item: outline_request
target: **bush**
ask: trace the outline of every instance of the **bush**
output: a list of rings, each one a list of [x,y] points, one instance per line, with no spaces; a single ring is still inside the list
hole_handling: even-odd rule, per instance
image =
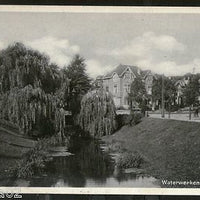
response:
[[[128,115],[129,114],[125,114],[117,115],[116,119],[117,121],[118,128],[119,130],[122,126],[129,125],[135,125],[141,122],[143,120],[141,120],[143,116],[142,113],[136,112],[132,112],[132,113]]]
[[[176,104],[174,106],[173,104],[170,108],[170,111],[173,112],[178,111],[180,108],[180,106]],[[170,106],[166,105],[166,111],[169,112],[169,107]]]
[[[107,144],[107,148],[108,152],[112,152],[116,153],[114,152],[121,153],[125,151],[127,150],[124,148],[122,143],[124,143],[122,141],[118,141],[114,139],[110,142],[108,143]]]
[[[132,125],[130,126],[138,124],[143,120],[141,120],[143,116],[142,113],[133,112],[129,115],[131,115],[130,125]]]
[[[118,128],[121,128],[122,126],[130,124],[131,116],[127,114],[119,114],[121,115],[117,115],[116,117]]]
[[[24,178],[31,177],[36,174],[40,174],[42,173],[44,168],[45,168],[45,163],[52,159],[48,154],[49,149],[54,146],[60,145],[60,137],[56,135],[49,138],[46,138],[39,141],[38,142],[35,147],[24,154],[23,158],[18,164],[16,168],[11,169],[11,173],[12,171],[16,177],[20,178]],[[67,138],[65,138],[65,145],[67,145]]]
[[[118,158],[116,163],[117,167],[124,169],[131,168],[140,168],[142,163],[144,162],[144,160],[140,154],[136,152],[134,153],[127,153],[121,154],[119,158]]]

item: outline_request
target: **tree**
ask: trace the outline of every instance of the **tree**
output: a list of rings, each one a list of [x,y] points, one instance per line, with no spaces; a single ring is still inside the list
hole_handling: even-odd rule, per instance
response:
[[[192,76],[189,81],[189,82],[186,86],[183,92],[183,94],[185,102],[186,105],[189,106],[189,119],[191,119],[191,107],[199,104],[198,98],[200,94],[200,88],[199,77],[197,76]]]
[[[176,90],[175,84],[174,81],[168,78],[163,76],[163,78],[164,84],[163,82],[164,88],[164,101],[166,105],[168,105],[167,109],[168,109],[170,116],[171,105],[174,104],[175,104]],[[152,89],[152,95],[154,103],[156,101],[158,101],[160,105],[161,104],[162,94],[162,78],[161,76],[156,79],[154,79]]]
[[[90,79],[86,73],[86,66],[84,62],[84,59],[78,55],[75,55],[68,67],[64,69],[64,73],[66,77],[70,80],[69,93],[68,99],[67,97],[64,101],[69,102],[69,107],[72,112],[73,116],[75,116],[79,113],[80,109],[80,103],[83,96],[84,95],[87,93],[91,86],[90,83]]]
[[[91,136],[95,137],[99,137],[112,134],[113,132],[116,128],[116,123],[115,119],[116,115],[116,110],[114,102],[109,92],[107,92],[102,88],[99,89],[90,91],[86,94],[83,97],[81,103],[81,108],[80,113],[78,117],[77,123],[84,131],[89,132]]]
[[[131,110],[134,103],[138,104],[139,108],[141,108],[143,114],[147,108],[146,109],[147,103],[147,95],[145,87],[145,84],[140,77],[136,77],[138,78],[135,78],[131,85],[130,92],[128,96],[128,100],[129,100],[131,108]]]
[[[0,118],[2,118],[12,122],[19,126],[22,131],[26,134],[31,134],[36,133],[42,136],[58,133],[64,134],[65,122],[63,107],[63,102],[61,98],[58,98],[61,85],[61,75],[57,66],[50,63],[48,57],[34,50],[27,48],[21,43],[15,43],[0,52],[0,81],[1,85],[0,90],[1,95],[0,102]]]
[[[153,102],[159,101],[158,102],[159,106],[161,104],[162,92],[161,94],[162,88],[162,77],[157,77],[157,78],[153,80],[152,91],[152,98]]]
[[[167,109],[169,114],[169,118],[170,118],[171,110],[171,106],[174,105],[175,105],[176,93],[177,93],[174,81],[171,81],[173,80],[167,78],[164,83],[164,99],[166,102],[168,106]]]
[[[47,93],[54,93],[60,86],[60,76],[59,71],[57,66],[49,63],[49,59],[46,55],[42,54],[37,51],[28,48],[21,43],[16,43],[9,46],[5,49],[0,52],[0,72],[1,92],[5,93],[5,92],[10,90],[15,87],[22,88],[28,85],[32,85],[34,88],[39,87]]]

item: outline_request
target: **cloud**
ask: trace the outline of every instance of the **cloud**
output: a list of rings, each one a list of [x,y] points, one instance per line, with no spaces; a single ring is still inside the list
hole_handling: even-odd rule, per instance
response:
[[[174,37],[167,35],[156,35],[155,33],[151,32],[147,32],[140,36],[135,38],[128,44],[123,47],[114,49],[108,54],[115,56],[133,56],[137,57],[152,56],[152,53],[158,52],[158,51],[162,52],[167,53],[174,51],[179,51],[181,52],[185,50],[185,46],[181,43],[177,41]]]
[[[197,58],[185,64],[178,64],[174,61],[165,61],[154,63],[148,60],[141,60],[137,62],[137,65],[140,66],[141,69],[151,69],[153,72],[161,74],[164,74],[168,76],[181,75],[183,75],[187,73],[192,73],[195,69],[195,73],[200,73],[200,59],[197,59]]]
[[[184,56],[186,52],[186,46],[180,42],[176,40],[176,38],[172,36],[168,35],[157,35],[152,32],[147,32],[142,35],[134,38],[127,44],[121,47],[114,48],[113,50],[103,49],[98,49],[97,54],[106,56],[107,55],[118,61],[120,63],[135,65],[143,69],[149,69],[157,73],[163,73],[167,75],[175,75],[182,74],[190,72],[194,66],[194,60],[186,64],[177,64],[177,56]]]
[[[105,74],[106,73],[110,71],[110,69],[111,71],[113,67],[108,65],[107,66],[103,66],[100,62],[94,59],[90,59],[86,61],[86,66],[87,64],[86,69],[87,73],[93,78],[96,78],[96,76]]]
[[[71,59],[74,55],[75,54],[79,53],[80,49],[80,47],[76,45],[71,45],[67,39],[61,39],[54,37],[48,36],[46,37],[45,37],[31,41],[26,42],[27,45],[43,53],[47,54],[50,58],[51,62],[55,63],[62,67],[63,66],[69,64],[69,63]]]

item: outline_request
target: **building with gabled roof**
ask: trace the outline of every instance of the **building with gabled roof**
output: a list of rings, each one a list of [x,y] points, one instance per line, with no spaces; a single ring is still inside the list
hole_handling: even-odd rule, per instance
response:
[[[125,65],[119,64],[115,69],[103,76],[97,76],[96,81],[100,84],[98,85],[103,85],[103,88],[108,91],[112,93],[115,104],[117,108],[123,108],[127,109],[129,108],[128,97],[128,93],[130,92],[131,84],[134,80],[136,77],[140,77],[144,80],[146,89],[148,94],[151,95],[152,93],[152,87],[154,75],[150,70],[144,71],[143,71],[139,68],[137,66]]]
[[[119,64],[121,65],[119,65],[113,70],[105,75],[104,78],[110,78],[115,74],[116,74],[120,77],[122,77],[127,70],[128,69],[129,69],[131,73],[135,76],[137,76],[141,75],[141,71],[137,66],[125,65]]]

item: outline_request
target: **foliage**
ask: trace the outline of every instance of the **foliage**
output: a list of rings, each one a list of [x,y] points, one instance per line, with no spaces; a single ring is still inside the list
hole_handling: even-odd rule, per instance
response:
[[[125,125],[129,125],[130,124],[131,116],[132,115],[126,114],[119,114],[121,115],[117,115],[116,117],[118,128],[120,128]]]
[[[195,76],[191,77],[191,78],[189,82],[186,86],[183,92],[184,100],[186,105],[189,106],[193,105],[198,104],[198,96],[200,95],[200,91],[199,89],[200,87],[199,78],[198,76]]]
[[[162,78],[161,76],[159,77],[158,78],[153,80],[152,95],[152,96],[155,102],[155,100],[158,100],[160,102],[161,102],[162,94],[162,79],[163,77],[164,85],[164,98],[166,102],[170,103],[175,101],[176,93],[176,88],[174,83],[173,80],[172,80],[168,78],[163,76]]]
[[[64,134],[64,125],[65,121],[64,117],[63,102],[64,96],[62,92],[62,88],[67,88],[68,87],[67,83],[62,76],[56,65],[50,64],[48,57],[38,52],[28,48],[20,43],[15,43],[15,44],[0,52],[0,91],[1,95],[0,102],[0,118],[8,120],[18,125],[25,134],[37,132],[49,134],[53,134],[55,131]]]
[[[63,113],[61,109],[58,109],[58,106],[60,106],[60,100],[55,96],[50,94],[46,94],[41,88],[36,88],[34,89],[31,85],[27,85],[27,86],[21,89],[15,88],[12,89],[4,95],[1,104],[1,117],[8,120],[13,122],[18,125],[22,129],[25,134],[32,130],[37,125],[35,124],[41,123],[40,125],[45,122],[44,120],[45,118],[49,119],[49,123],[53,121],[50,120],[55,120],[55,127],[54,127],[56,131],[61,131],[62,128],[60,124],[62,123],[63,117]],[[43,119],[43,121],[40,120]]]
[[[33,175],[42,173],[43,169],[45,168],[45,164],[46,162],[51,160],[52,159],[48,154],[48,152],[52,146],[60,145],[60,137],[57,136],[53,136],[49,138],[45,138],[39,141],[38,142],[34,148],[25,153],[21,162],[19,162],[17,168],[16,167],[13,171],[14,175],[18,177],[19,178],[23,178],[32,177]],[[67,140],[66,142],[65,140],[65,146],[66,144]]]
[[[140,113],[135,112],[131,111],[131,114],[127,115],[129,114],[117,115],[117,118],[116,116],[118,128],[120,128],[125,125],[135,125],[141,122],[142,116],[142,114]]]
[[[109,135],[113,133],[113,132],[116,128],[116,119],[115,121],[116,113],[116,109],[111,95],[102,88],[101,89],[90,91],[85,95],[83,97],[81,103],[81,108],[80,113],[78,117],[77,123],[84,131],[89,132],[92,136],[96,137],[100,137],[104,135]]]
[[[143,112],[146,110],[146,105],[147,95],[145,87],[145,84],[140,77],[136,77],[138,78],[135,78],[131,85],[131,89],[129,94],[128,99],[131,103],[131,110],[133,106],[132,103],[134,103],[138,104],[139,108],[141,108]]]
[[[117,141],[119,140],[112,139],[112,140],[108,142],[107,140],[106,145],[107,149],[105,149],[107,152],[112,153],[122,153],[126,151],[126,150],[123,146],[123,142],[121,141]]]
[[[161,102],[162,94],[162,77],[158,77],[157,79],[153,79],[152,92],[152,96],[154,101],[157,100],[160,102]]]
[[[46,163],[49,159],[49,156],[48,158],[47,154],[46,150],[40,148],[42,147],[38,145],[37,147],[31,150],[27,153],[25,154],[23,159],[21,163],[19,163],[17,169],[15,169],[16,176],[19,178],[24,178],[31,177],[35,174],[41,173],[45,166],[45,161]]]
[[[131,127],[132,125],[136,125],[139,124],[142,120],[141,121],[142,117],[142,114],[141,113],[133,112],[129,115],[131,116],[130,123]]]
[[[16,87],[21,88],[25,87],[27,85],[31,85],[35,88],[39,87],[47,93],[55,92],[60,86],[60,77],[59,72],[57,66],[49,63],[49,58],[42,54],[37,51],[30,49],[26,47],[21,43],[16,43],[10,46],[6,49],[0,52],[0,81],[1,85],[0,89],[0,93],[4,93]]]
[[[65,101],[69,102],[69,109],[72,111],[73,115],[77,115],[79,113],[80,109],[80,103],[83,96],[84,95],[87,93],[90,88],[91,87],[90,82],[91,81],[86,73],[86,69],[85,68],[86,66],[84,62],[84,59],[78,55],[75,55],[68,67],[63,70],[64,75],[70,80],[69,93],[70,95],[67,96],[67,98],[65,98]]]
[[[124,153],[120,155],[116,162],[116,165],[121,168],[123,169],[132,168],[140,168],[142,163],[144,162],[144,160],[142,156],[137,152],[132,153],[130,152],[126,152],[128,153]]]

